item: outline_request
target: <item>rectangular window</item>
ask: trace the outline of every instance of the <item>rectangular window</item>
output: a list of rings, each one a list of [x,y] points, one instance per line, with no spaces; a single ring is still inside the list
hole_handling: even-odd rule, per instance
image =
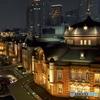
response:
[[[87,45],[87,40],[84,40],[84,45]]]
[[[83,45],[83,40],[80,40],[80,45]]]
[[[62,79],[62,70],[58,70],[57,73],[57,77],[58,79]]]
[[[88,40],[88,45],[91,45],[91,40]]]
[[[95,95],[95,97],[100,97],[100,88],[98,87],[94,87],[94,92],[98,94]]]
[[[94,79],[95,83],[100,83],[100,74],[96,73],[94,76]]]
[[[57,84],[57,90],[58,88],[57,92],[58,90],[58,94],[62,94],[62,88],[63,90],[62,85],[64,84]]]

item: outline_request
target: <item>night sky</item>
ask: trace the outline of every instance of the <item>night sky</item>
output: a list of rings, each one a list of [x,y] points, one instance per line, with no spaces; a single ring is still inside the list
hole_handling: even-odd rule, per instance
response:
[[[0,0],[0,31],[1,31],[6,28],[12,29],[13,28],[25,28],[26,22],[26,10],[30,3],[30,0]],[[71,10],[75,8],[77,8],[77,3],[78,3],[77,1],[79,0],[52,0],[52,4],[62,4],[63,6],[63,14],[64,12],[64,11]]]

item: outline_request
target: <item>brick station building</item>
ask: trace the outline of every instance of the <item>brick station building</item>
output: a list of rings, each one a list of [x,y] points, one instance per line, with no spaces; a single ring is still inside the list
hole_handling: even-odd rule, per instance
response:
[[[41,43],[36,47],[35,45],[32,55],[32,66],[31,71],[34,75],[34,81],[38,84],[42,86],[51,94],[55,96],[62,97],[69,97],[72,95],[70,94],[71,92],[78,93],[92,93],[94,92],[98,94],[98,95],[80,96],[79,97],[83,98],[87,98],[91,100],[98,100],[100,97],[100,23],[98,22],[93,21],[89,15],[87,18],[87,19],[82,22],[76,23],[77,24],[71,26],[66,29],[64,37],[65,38],[65,42]],[[78,96],[77,93],[76,96]]]

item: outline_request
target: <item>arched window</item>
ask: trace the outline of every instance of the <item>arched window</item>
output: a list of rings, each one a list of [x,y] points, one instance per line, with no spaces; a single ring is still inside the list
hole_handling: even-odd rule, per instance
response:
[[[96,95],[95,96],[95,97],[99,97],[100,99],[100,87],[99,86],[95,86],[94,88],[94,92],[98,94]]]
[[[62,94],[63,92],[63,83],[62,82],[58,82],[57,85],[57,90],[58,94]]]

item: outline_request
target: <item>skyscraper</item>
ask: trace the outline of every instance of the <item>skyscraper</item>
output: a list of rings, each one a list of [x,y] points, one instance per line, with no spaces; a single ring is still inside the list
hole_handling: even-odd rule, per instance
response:
[[[72,25],[78,22],[79,16],[79,9],[73,9],[75,10],[66,11],[65,13],[64,22],[67,23],[68,26]]]
[[[84,20],[84,18],[85,20],[87,16],[88,6],[90,10],[90,15],[92,19],[96,21],[100,21],[100,17],[99,19],[100,15],[100,8],[99,10],[100,4],[100,0],[79,0],[79,13],[80,21]]]
[[[39,37],[39,33],[40,35],[42,25],[46,25],[49,24],[49,20],[51,15],[50,14],[51,11],[50,10],[51,3],[50,0],[31,0],[30,3],[30,10],[29,8],[28,12],[29,10],[28,15],[27,19],[28,17],[29,29],[28,30],[31,35],[34,36],[38,35]]]
[[[52,5],[52,12],[51,25],[61,25],[61,21],[62,13],[62,5],[58,4],[54,5]]]

